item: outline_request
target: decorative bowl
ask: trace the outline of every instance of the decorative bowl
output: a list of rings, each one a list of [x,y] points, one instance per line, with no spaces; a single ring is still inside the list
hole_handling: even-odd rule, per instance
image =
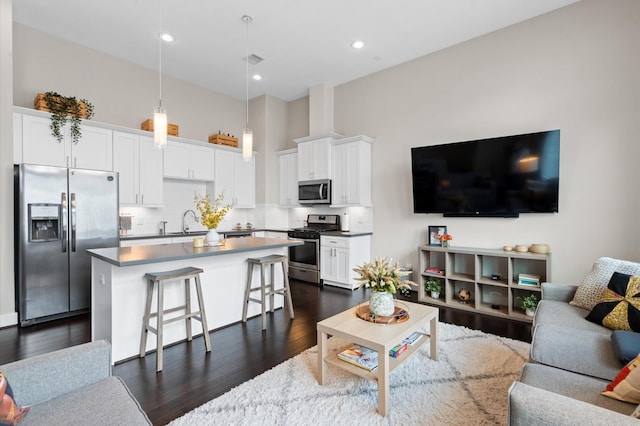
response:
[[[509,245],[506,245],[502,247],[503,251],[505,251],[509,252],[513,250],[513,247]]]
[[[550,246],[547,244],[532,244],[529,248],[529,249],[532,253],[541,254],[548,254],[550,251]]]
[[[529,246],[523,244],[519,244],[515,246],[515,251],[521,253],[528,252],[529,250]]]

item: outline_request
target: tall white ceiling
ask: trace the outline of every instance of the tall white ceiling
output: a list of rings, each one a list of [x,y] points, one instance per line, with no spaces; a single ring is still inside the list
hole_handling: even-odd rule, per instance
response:
[[[245,63],[246,49],[265,59],[250,68],[250,73],[258,72],[265,77],[261,82],[249,82],[249,98],[267,94],[286,100],[293,100],[306,95],[309,87],[321,83],[338,85],[531,18],[578,1],[574,0],[327,0],[320,1],[286,0],[13,0],[14,21],[154,70],[158,70],[159,56],[158,34],[162,14],[162,29],[178,38],[174,43],[162,45],[163,73],[241,99],[245,98]],[[367,43],[364,49],[355,52],[349,45],[358,38]],[[244,14],[254,18],[249,27],[249,44],[246,35],[247,26],[241,21]]]

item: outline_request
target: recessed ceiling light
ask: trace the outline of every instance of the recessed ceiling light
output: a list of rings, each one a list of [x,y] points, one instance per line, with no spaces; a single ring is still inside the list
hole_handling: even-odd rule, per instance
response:
[[[159,38],[166,42],[173,42],[175,41],[175,37],[170,34],[166,33],[162,33],[158,34],[158,36]]]
[[[355,40],[351,45],[352,48],[357,49],[361,49],[365,46],[365,42],[359,40]]]
[[[254,80],[259,81],[263,79],[263,77],[259,74],[253,74],[252,77]]]

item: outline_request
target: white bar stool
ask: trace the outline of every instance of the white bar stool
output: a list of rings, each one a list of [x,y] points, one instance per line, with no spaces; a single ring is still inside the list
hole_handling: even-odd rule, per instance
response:
[[[191,318],[198,320],[202,323],[206,352],[211,352],[211,346],[205,311],[199,274],[204,272],[201,268],[187,267],[180,269],[162,272],[147,273],[144,277],[148,282],[145,312],[143,322],[139,357],[144,358],[146,351],[148,332],[156,333],[157,340],[156,372],[160,372],[163,367],[163,325],[180,320],[186,320],[187,340],[192,341],[192,329]],[[185,304],[164,310],[164,281],[184,279],[185,291]],[[194,278],[198,302],[198,311],[191,312],[190,278]],[[151,313],[153,291],[156,283],[158,288],[157,297],[157,312]],[[186,314],[165,320],[163,314],[184,310]],[[157,317],[156,327],[149,326],[150,317]]]
[[[242,322],[246,323],[248,306],[249,302],[261,303],[262,330],[266,330],[266,297],[269,296],[270,308],[270,312],[274,313],[274,295],[280,295],[284,296],[285,305],[288,306],[290,318],[294,319],[294,313],[292,300],[288,276],[288,260],[286,256],[280,255],[271,255],[263,257],[248,259],[248,275],[243,308]],[[275,289],[275,272],[274,268],[277,263],[282,264],[284,284],[283,288]],[[260,265],[261,279],[259,287],[252,287],[253,272],[254,267]],[[265,275],[267,267],[270,267],[270,282],[267,284]],[[251,293],[255,291],[260,291],[261,295],[260,299],[252,298]]]

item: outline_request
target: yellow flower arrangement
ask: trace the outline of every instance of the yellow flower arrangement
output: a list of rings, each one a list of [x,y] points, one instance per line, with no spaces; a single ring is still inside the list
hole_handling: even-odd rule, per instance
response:
[[[365,263],[363,266],[352,269],[361,276],[355,279],[360,282],[359,288],[364,286],[374,292],[386,292],[394,294],[398,291],[404,294],[411,289],[410,284],[416,284],[408,280],[400,281],[400,278],[408,275],[409,271],[403,271],[397,262],[392,267],[390,259],[384,258],[376,258],[374,262],[370,263]]]
[[[227,213],[232,209],[231,205],[220,206],[224,198],[222,193],[215,197],[213,208],[211,205],[210,195],[208,194],[203,197],[199,195],[194,196],[196,207],[200,214],[198,221],[208,229],[216,229]]]

